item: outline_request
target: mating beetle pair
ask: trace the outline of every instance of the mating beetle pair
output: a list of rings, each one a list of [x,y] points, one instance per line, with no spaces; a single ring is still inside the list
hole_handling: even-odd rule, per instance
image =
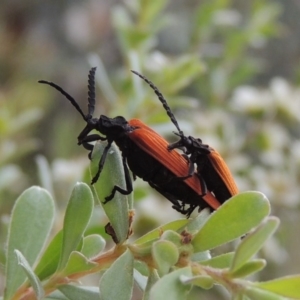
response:
[[[54,83],[42,80],[38,82],[52,86],[65,96],[81,115],[87,124],[78,137],[78,144],[83,146],[90,151],[89,158],[94,146],[89,143],[97,140],[108,141],[99,163],[98,170],[92,180],[92,184],[98,180],[104,165],[107,154],[112,143],[115,142],[121,151],[126,184],[126,189],[114,185],[110,195],[105,198],[105,202],[110,201],[114,196],[116,192],[127,195],[133,191],[129,168],[136,177],[137,176],[148,182],[151,187],[155,189],[170,201],[174,209],[189,217],[196,207],[203,208],[208,207],[213,210],[218,208],[221,204],[237,192],[235,183],[227,166],[219,154],[207,145],[203,145],[201,140],[190,137],[186,137],[180,129],[175,118],[163,96],[151,82],[138,73],[134,72],[148,83],[154,90],[179,132],[180,140],[176,143],[169,145],[166,140],[138,119],[127,120],[121,116],[112,118],[102,115],[98,118],[93,118],[95,103],[95,76],[96,68],[92,68],[89,73],[88,88],[88,114],[85,115],[74,98]],[[182,155],[171,149],[183,147],[186,149],[185,153],[191,156],[187,159],[187,155]],[[103,135],[89,134],[94,129]],[[197,173],[194,172],[194,164],[197,164]]]
[[[185,155],[190,155],[189,159],[190,161],[190,167],[189,176],[194,172],[194,164],[197,164],[197,174],[205,187],[215,195],[218,200],[222,203],[234,195],[238,193],[238,189],[231,173],[227,165],[219,153],[211,147],[205,144],[203,144],[201,139],[190,136],[185,136],[182,130],[181,130],[175,117],[167,103],[167,101],[154,84],[136,71],[131,71],[147,82],[154,91],[163,105],[168,115],[178,131],[176,135],[180,137],[180,140],[172,144],[167,145],[169,150],[185,148]]]

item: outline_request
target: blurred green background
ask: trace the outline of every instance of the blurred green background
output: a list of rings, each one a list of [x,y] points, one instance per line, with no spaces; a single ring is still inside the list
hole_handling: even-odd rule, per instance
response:
[[[221,153],[228,164],[241,191],[256,190],[265,193],[272,203],[272,213],[280,217],[282,224],[277,234],[261,252],[269,263],[259,279],[268,279],[300,271],[299,207],[300,199],[300,90],[298,86],[300,79],[300,2],[296,0],[254,0],[242,1],[216,0],[196,1],[138,0],[36,1],[32,0],[18,1],[0,2],[0,216],[0,263],[0,273],[3,273],[5,241],[10,211],[18,195],[30,185],[42,185],[50,191],[57,201],[58,216],[55,228],[60,228],[63,211],[74,183],[81,180],[88,164],[87,151],[77,145],[77,136],[85,125],[81,117],[64,97],[52,88],[36,83],[41,79],[52,81],[60,85],[75,98],[86,112],[87,92],[87,77],[90,67],[97,66],[97,102],[95,116],[105,114],[111,117],[122,114],[126,119],[139,118],[166,137],[170,142],[176,139],[172,133],[175,129],[153,92],[141,79],[133,76],[131,69],[139,71],[156,84],[167,99],[185,133],[198,137]],[[144,182],[137,180],[135,184],[136,234],[142,233],[151,228],[179,216],[171,207],[170,203],[151,190]],[[90,230],[100,231],[107,220],[98,210]],[[219,298],[223,292],[219,290]]]

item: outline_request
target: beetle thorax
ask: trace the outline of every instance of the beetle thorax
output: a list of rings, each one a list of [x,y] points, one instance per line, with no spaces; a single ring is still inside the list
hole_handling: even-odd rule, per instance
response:
[[[102,115],[101,115],[97,122],[97,128],[94,129],[96,129],[103,134],[107,136],[111,136],[113,139],[118,137],[118,136],[122,135],[128,131],[128,123],[124,117],[118,116],[114,118],[110,118],[106,116]]]

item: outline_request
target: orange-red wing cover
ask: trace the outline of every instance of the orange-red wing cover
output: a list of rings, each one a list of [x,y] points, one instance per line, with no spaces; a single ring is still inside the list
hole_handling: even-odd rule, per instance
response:
[[[214,168],[220,176],[225,184],[228,190],[231,194],[232,196],[238,194],[238,190],[237,186],[229,169],[227,165],[219,153],[215,150],[211,148],[212,151],[209,155],[210,162],[211,162]]]
[[[188,161],[180,154],[176,150],[169,151],[167,148],[169,143],[161,136],[156,132],[136,118],[129,121],[130,126],[136,127],[136,129],[128,133],[129,138],[145,152],[153,157],[163,165],[170,171],[175,175],[179,177],[183,177],[188,175],[189,169]],[[185,180],[186,184],[196,192],[200,197],[203,193],[201,187],[200,180],[194,173],[191,177]],[[217,209],[221,204],[209,191],[201,197],[214,209]]]

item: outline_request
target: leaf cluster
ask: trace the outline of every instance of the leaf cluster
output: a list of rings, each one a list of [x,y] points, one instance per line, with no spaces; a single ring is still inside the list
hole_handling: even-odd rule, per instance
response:
[[[104,174],[94,186],[94,196],[103,206],[110,222],[108,234],[112,236],[117,245],[105,250],[105,238],[96,234],[87,234],[86,230],[93,211],[94,201],[93,193],[86,183],[78,183],[74,188],[66,209],[62,228],[51,240],[44,250],[44,246],[51,230],[55,214],[53,199],[47,191],[38,187],[33,187],[25,191],[18,199],[12,212],[9,230],[6,269],[6,285],[4,299],[131,299],[134,284],[138,285],[143,294],[143,299],[186,299],[193,285],[206,290],[218,285],[228,290],[233,299],[300,299],[299,289],[300,279],[299,275],[285,277],[263,282],[254,282],[245,278],[262,270],[266,266],[266,261],[255,256],[279,225],[279,220],[275,217],[270,216],[270,204],[264,195],[258,192],[248,192],[242,193],[225,202],[220,208],[211,215],[205,210],[193,219],[180,219],[161,226],[139,238],[132,241],[129,237],[135,229],[132,224],[133,214],[131,200],[121,195],[107,204],[103,204],[106,189],[110,191],[112,186],[120,183],[117,174],[122,167],[119,151],[112,150],[103,169]],[[82,276],[103,271],[98,287],[81,286],[78,281]],[[235,251],[213,256],[211,251],[219,246],[236,240]],[[98,165],[98,157],[102,155],[103,146],[96,144],[91,165],[92,174]]]

